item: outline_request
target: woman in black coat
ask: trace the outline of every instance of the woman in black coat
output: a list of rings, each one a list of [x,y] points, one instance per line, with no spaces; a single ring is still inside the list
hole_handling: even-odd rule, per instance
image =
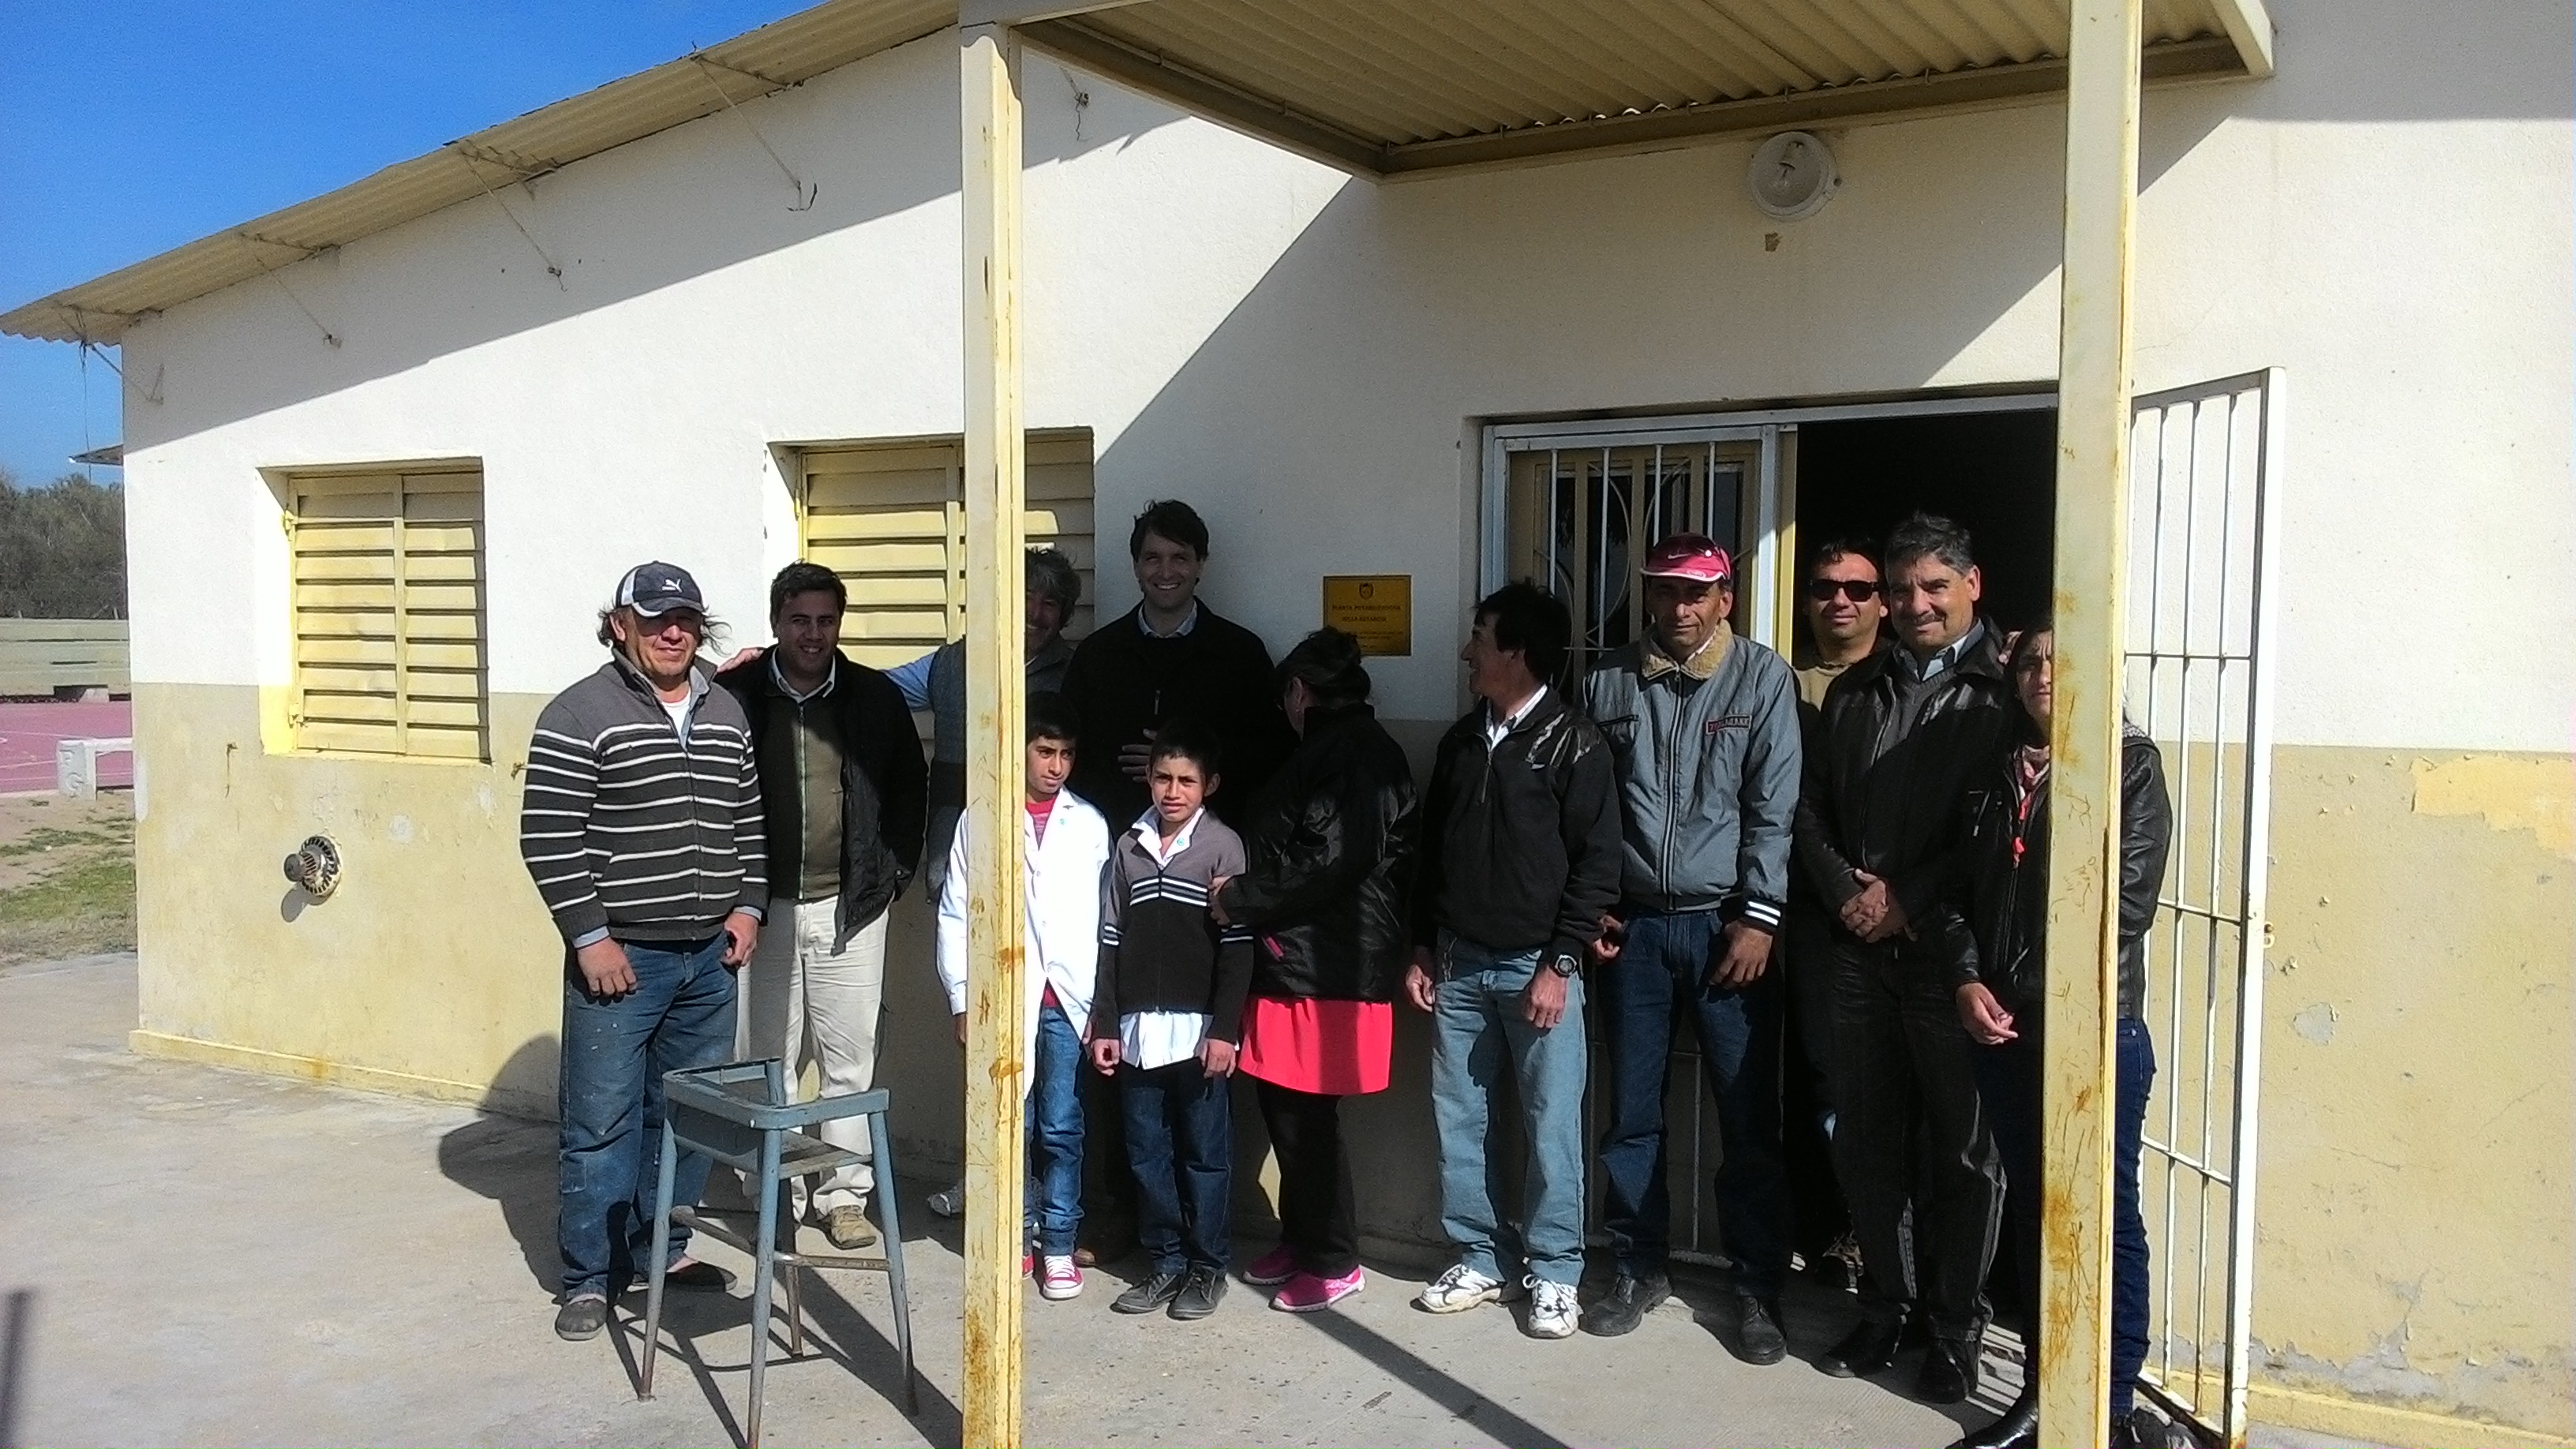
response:
[[[1394,999],[1409,957],[1407,901],[1412,882],[1418,811],[1409,763],[1367,703],[1371,686],[1356,639],[1328,628],[1308,636],[1281,661],[1275,673],[1283,709],[1302,742],[1254,799],[1242,828],[1248,867],[1211,893],[1217,918],[1254,931],[1256,965],[1236,1064],[1253,1080],[1279,1166],[1282,1244],[1246,1269],[1247,1282],[1280,1288],[1271,1305],[1295,1313],[1325,1308],[1364,1286],[1358,1255],[1352,1175],[1337,1116],[1341,1097],[1385,1090],[1390,1072]]]
[[[2041,1028],[2045,999],[2050,727],[2053,702],[2054,631],[2044,622],[2017,638],[2005,664],[2022,707],[2017,740],[1988,789],[1970,792],[1964,909],[1975,949],[1960,952],[1955,998],[1967,1033],[1979,1043],[1979,1088],[2005,1163],[2008,1184],[2004,1248],[2012,1254],[2031,1325],[2024,1363],[2037,1365],[2042,1099]],[[2146,932],[2153,923],[2170,846],[2171,809],[2157,746],[2140,729],[2123,727],[2112,1224],[2110,1445],[2168,1443],[2163,1422],[2134,1409],[2134,1391],[2148,1349],[2148,1248],[2139,1199],[2141,1136],[2156,1061],[2143,1016]],[[2037,1444],[2037,1376],[2027,1368],[2021,1394],[2000,1420],[1960,1440],[1954,1449],[2024,1449]]]

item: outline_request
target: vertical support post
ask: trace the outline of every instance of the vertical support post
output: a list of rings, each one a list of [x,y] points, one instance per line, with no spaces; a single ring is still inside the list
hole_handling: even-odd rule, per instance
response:
[[[2131,418],[2130,325],[2143,0],[2073,0],[2068,93],[2054,594],[2055,646],[2044,1060],[2043,1225],[2038,1376],[2041,1443],[2058,1449],[2107,1443],[2111,1131],[2114,1096],[2123,575]]]
[[[1021,1441],[1022,1288],[1021,1281],[1025,1065],[1023,1058],[1024,890],[1022,827],[1025,686],[1023,637],[1025,465],[1020,314],[1022,126],[1019,41],[1006,25],[961,27],[962,260],[968,708],[965,888],[967,895],[969,986],[965,1120],[966,1191],[963,1335],[963,1440],[977,1449],[1014,1449]]]

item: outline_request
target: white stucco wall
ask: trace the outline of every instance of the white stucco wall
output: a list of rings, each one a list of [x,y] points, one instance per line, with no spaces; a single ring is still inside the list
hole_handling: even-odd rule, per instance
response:
[[[1817,219],[1766,225],[1742,198],[1743,144],[1386,186],[1361,183],[1030,59],[1029,419],[1096,430],[1103,534],[1151,495],[1193,498],[1218,534],[1210,596],[1281,644],[1315,623],[1320,572],[1413,572],[1421,648],[1379,671],[1390,713],[1437,718],[1456,701],[1443,611],[1465,597],[1469,419],[1522,412],[1698,405],[2040,379],[2053,374],[2060,113],[2044,105],[1836,134],[1845,188]],[[162,404],[127,396],[138,679],[177,682],[281,682],[287,671],[281,548],[259,466],[473,455],[487,466],[494,690],[548,692],[590,660],[587,612],[625,563],[667,554],[699,570],[719,609],[758,633],[762,580],[793,546],[773,442],[956,431],[959,425],[952,47],[934,38],[759,103],[760,126],[822,189],[804,214],[738,122],[720,116],[592,158],[503,197],[567,272],[560,287],[492,203],[472,202],[180,308],[129,334],[130,376],[158,379]],[[2147,101],[2136,346],[2142,389],[2279,365],[2292,385],[2280,489],[2283,742],[2563,750],[2576,669],[2501,670],[2474,639],[2576,634],[2571,458],[2571,162],[2564,79],[2473,53],[2439,56],[2377,110],[2366,87],[2415,23],[2388,4],[2374,21],[2310,36],[2283,7],[2290,59],[2277,81],[2153,90]],[[2404,708],[2391,708],[2380,667],[2408,660]],[[1110,548],[1103,607],[1132,601]],[[213,605],[255,627],[209,632],[194,623]],[[328,347],[283,290],[289,288],[343,340]]]

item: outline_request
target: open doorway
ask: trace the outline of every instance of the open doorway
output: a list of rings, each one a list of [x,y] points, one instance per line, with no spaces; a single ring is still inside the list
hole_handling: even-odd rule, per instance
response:
[[[2049,609],[2052,585],[2056,419],[2053,407],[2014,410],[1826,420],[1802,423],[1797,434],[1795,507],[1801,570],[1809,550],[1826,541],[1855,537],[1878,544],[1894,524],[1916,510],[1946,515],[1969,529],[1983,578],[1983,612],[2002,629],[2017,630]],[[1811,645],[1801,629],[1793,632],[1793,661],[1806,665]]]

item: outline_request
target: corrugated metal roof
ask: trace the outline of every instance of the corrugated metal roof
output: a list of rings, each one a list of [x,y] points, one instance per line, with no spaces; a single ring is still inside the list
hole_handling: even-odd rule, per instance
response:
[[[727,104],[767,94],[955,23],[955,0],[831,0],[812,9],[448,143],[434,152],[390,166],[347,186],[191,243],[0,315],[0,332],[45,340],[115,342],[130,321],[459,202],[712,113]]]
[[[1026,25],[1026,38],[1079,63],[1354,169],[1387,174],[1996,100],[2060,90],[2070,17],[2063,0],[1331,0],[1254,4],[1239,0],[1155,0]],[[2240,55],[2231,29],[2257,23],[2269,39],[2259,0],[2146,0],[2144,29],[2149,76],[2267,71]]]
[[[1143,0],[1020,27],[1028,40],[1077,64],[1236,127],[1367,175],[1390,175],[2011,100],[2061,89],[2069,20],[2063,0]],[[957,0],[831,0],[803,13],[477,133],[321,196],[0,315],[0,331],[50,340],[114,342],[131,320],[534,175],[800,81],[955,23]],[[2270,28],[2260,0],[2146,0],[2147,76],[2270,73]]]

